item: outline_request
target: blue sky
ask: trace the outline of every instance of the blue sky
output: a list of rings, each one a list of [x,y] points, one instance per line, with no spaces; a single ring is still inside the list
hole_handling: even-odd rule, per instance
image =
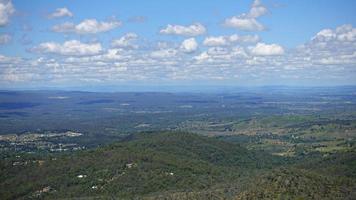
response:
[[[311,1],[303,0],[288,1],[284,0],[222,1],[213,0],[209,1],[165,1],[161,0],[143,1],[134,0],[126,1],[96,1],[72,0],[50,1],[38,0],[34,1],[0,0],[0,83],[3,88],[14,87],[53,87],[62,88],[78,86],[84,87],[126,85],[224,85],[242,86],[249,85],[352,85],[356,83],[356,29],[354,28],[356,19],[356,2],[351,0],[315,0]]]

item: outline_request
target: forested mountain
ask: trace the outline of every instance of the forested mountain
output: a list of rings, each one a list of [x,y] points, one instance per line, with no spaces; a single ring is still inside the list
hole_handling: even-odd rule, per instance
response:
[[[293,199],[297,198],[316,199],[351,199],[355,192],[356,155],[354,150],[329,157],[314,155],[313,159],[303,158],[287,158],[271,155],[257,150],[249,150],[235,143],[223,141],[215,137],[208,137],[195,134],[180,132],[152,132],[130,135],[121,141],[91,150],[79,151],[74,153],[62,154],[37,155],[25,154],[16,157],[9,155],[1,160],[1,199],[29,199],[33,198],[54,199],[76,199],[80,197],[84,199],[108,199],[112,198],[127,199],[233,199],[247,199],[266,198]]]

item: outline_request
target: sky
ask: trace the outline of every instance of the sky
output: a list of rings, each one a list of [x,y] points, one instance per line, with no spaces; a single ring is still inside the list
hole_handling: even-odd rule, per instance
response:
[[[107,0],[103,1],[93,0],[0,0],[0,89],[13,88],[54,88],[95,87],[106,88],[121,87],[133,85],[137,87],[181,85],[188,86],[220,85],[225,86],[253,86],[276,85],[311,86],[356,85],[356,1],[352,0],[243,0],[206,0],[202,1],[174,0],[169,1],[159,0],[144,1],[140,0]]]

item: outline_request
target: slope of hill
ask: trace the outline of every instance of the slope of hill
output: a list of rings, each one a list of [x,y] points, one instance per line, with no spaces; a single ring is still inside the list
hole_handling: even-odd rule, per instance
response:
[[[199,190],[206,189],[217,183],[235,181],[239,177],[244,176],[256,169],[263,167],[271,167],[274,159],[262,159],[268,157],[247,150],[237,145],[198,135],[186,133],[146,133],[132,136],[120,142],[94,150],[86,151],[57,157],[31,158],[22,157],[17,160],[5,160],[2,166],[1,180],[2,199],[26,198],[39,196],[60,198],[65,197],[107,195],[113,195],[123,197],[128,197],[172,190]],[[10,191],[4,188],[11,188]]]
[[[330,176],[326,176],[306,170],[298,169],[287,169],[284,168],[276,170],[256,179],[249,189],[237,195],[236,199],[352,199],[355,194],[355,184],[349,181]]]
[[[95,149],[66,154],[35,155],[25,154],[18,156],[9,156],[1,160],[0,167],[0,199],[29,199],[33,198],[54,199],[63,199],[94,198],[104,199],[113,197],[123,199],[141,198],[152,199],[203,199],[226,198],[231,199],[240,198],[253,199],[261,196],[272,197],[271,194],[283,194],[287,192],[293,194],[300,192],[306,195],[313,193],[330,195],[336,190],[335,194],[345,195],[341,189],[335,186],[333,190],[329,189],[330,184],[339,184],[324,175],[320,175],[313,171],[303,170],[309,163],[296,169],[296,173],[289,173],[292,161],[269,155],[265,153],[248,150],[236,144],[221,141],[216,138],[211,138],[194,134],[178,132],[165,132],[161,133],[150,133],[136,134],[128,137],[123,141]],[[353,163],[352,159],[334,160],[329,159],[328,163],[335,163],[336,168],[339,162]],[[350,191],[350,187],[346,185],[346,191]],[[281,166],[288,169],[279,170]],[[355,171],[351,169],[349,174]]]

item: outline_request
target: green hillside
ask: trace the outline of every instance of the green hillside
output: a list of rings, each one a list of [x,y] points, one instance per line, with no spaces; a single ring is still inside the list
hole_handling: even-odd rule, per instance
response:
[[[301,165],[301,161],[296,162],[290,159],[274,156],[261,152],[247,150],[237,144],[221,141],[216,138],[202,136],[194,134],[177,132],[165,132],[161,133],[146,133],[132,135],[119,142],[92,150],[83,151],[62,155],[37,155],[25,154],[17,157],[9,156],[1,160],[0,199],[76,199],[80,197],[95,199],[109,199],[113,197],[123,199],[141,198],[148,199],[211,199],[223,197],[231,199],[240,198],[252,199],[262,197],[285,197],[280,195],[287,195],[286,197],[307,197],[312,194],[316,197],[324,197],[336,194],[345,197],[344,191],[349,192],[353,182],[349,184],[340,183],[323,175],[319,175],[317,170],[303,171],[303,166],[312,165],[309,160]],[[352,163],[348,174],[355,172],[352,159],[334,160],[325,160],[321,159],[319,164],[323,162],[336,163],[341,162]],[[344,190],[338,189],[338,184],[348,188]],[[286,168],[297,168],[295,173]],[[283,165],[282,170],[278,170]]]

